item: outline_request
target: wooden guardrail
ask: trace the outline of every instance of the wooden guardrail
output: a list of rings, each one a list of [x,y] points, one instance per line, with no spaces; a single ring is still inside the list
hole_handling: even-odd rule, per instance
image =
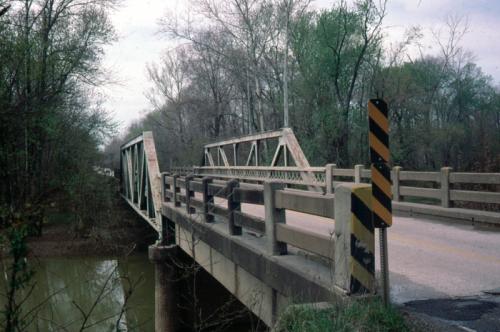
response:
[[[247,184],[234,179],[228,180],[221,180],[211,177],[189,176],[183,177],[162,172],[163,200],[184,211],[198,222],[209,223],[220,221],[227,223],[228,235],[241,236],[244,230],[266,237],[266,252],[270,255],[284,255],[288,253],[288,246],[293,246],[311,254],[321,256],[327,262],[335,266],[339,286],[349,293],[364,293],[373,291],[374,272],[368,266],[362,277],[356,278],[359,268],[352,271],[352,264],[344,262],[359,254],[353,249],[359,246],[369,260],[366,264],[373,265],[373,250],[367,253],[366,248],[374,248],[373,230],[367,230],[363,226],[353,224],[362,222],[355,218],[351,218],[350,204],[343,204],[339,209],[335,209],[335,202],[338,198],[332,194],[327,194],[305,191],[285,189],[284,183],[264,181],[263,185]],[[291,225],[286,223],[286,210],[329,218],[335,222],[335,236],[317,233]],[[241,211],[241,204],[264,205],[265,219]],[[369,192],[370,185],[362,185],[346,184],[348,198],[342,197],[346,201],[350,202],[351,187]],[[338,244],[334,238],[343,238]],[[371,225],[371,219],[363,222]],[[367,218],[371,218],[370,214],[364,214]],[[358,230],[365,233],[357,235]]]

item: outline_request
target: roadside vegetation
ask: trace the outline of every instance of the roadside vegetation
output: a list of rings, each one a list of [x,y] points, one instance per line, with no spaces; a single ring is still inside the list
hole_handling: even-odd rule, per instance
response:
[[[353,331],[360,332],[398,332],[411,331],[400,312],[391,307],[387,308],[377,299],[370,299],[372,300],[355,301],[347,305],[337,305],[333,304],[325,308],[316,308],[312,305],[290,306],[279,319],[279,322],[273,331],[278,332],[321,332],[325,331],[338,332],[349,332]]]
[[[104,53],[103,47],[114,40],[114,33],[108,18],[108,12],[114,4],[113,0],[96,1],[76,0],[36,0],[8,1],[0,0],[1,13],[0,22],[0,119],[0,226],[9,227],[14,219],[25,220],[36,234],[41,234],[47,209],[62,200],[74,205],[85,204],[93,197],[92,190],[99,182],[98,173],[92,168],[100,162],[99,145],[103,144],[105,138],[114,132],[114,125],[109,115],[102,107],[102,101],[96,89],[108,80],[100,63]]]

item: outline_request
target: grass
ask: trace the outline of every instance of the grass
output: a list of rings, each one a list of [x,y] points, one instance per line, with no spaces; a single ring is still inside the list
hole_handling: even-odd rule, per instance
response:
[[[330,305],[325,308],[319,308],[312,305],[291,306],[283,313],[275,330],[277,332],[313,332],[336,331],[366,331],[375,332],[410,331],[401,314],[395,308],[385,308],[379,299],[366,299],[362,301],[356,301],[344,306],[334,304]]]

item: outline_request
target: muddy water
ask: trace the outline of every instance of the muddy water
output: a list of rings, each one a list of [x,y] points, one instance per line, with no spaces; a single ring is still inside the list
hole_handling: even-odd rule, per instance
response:
[[[34,287],[26,302],[22,307],[22,312],[27,315],[27,320],[33,319],[27,330],[32,331],[79,331],[83,325],[86,331],[154,331],[154,270],[152,265],[145,254],[131,256],[126,259],[106,258],[49,258],[30,262],[36,272],[32,280]],[[5,294],[5,281],[2,273],[0,293]],[[0,304],[4,308],[5,297],[1,295]],[[29,292],[29,288],[22,291],[24,296]]]

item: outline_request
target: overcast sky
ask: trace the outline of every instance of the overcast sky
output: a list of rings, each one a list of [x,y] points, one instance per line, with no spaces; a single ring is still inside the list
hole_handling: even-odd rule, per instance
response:
[[[104,64],[112,73],[114,80],[118,83],[104,87],[103,92],[107,99],[106,108],[111,110],[123,129],[133,121],[141,117],[150,106],[143,93],[149,86],[146,76],[145,64],[158,61],[163,50],[173,47],[173,43],[158,34],[158,20],[169,11],[183,11],[188,0],[124,0],[122,5],[112,14],[112,20],[119,38],[117,42],[107,48]],[[483,71],[493,76],[497,85],[500,81],[500,67],[499,63],[500,51],[500,0],[389,0],[384,26],[387,34],[389,43],[401,40],[405,30],[411,26],[420,25],[426,36],[426,40],[430,41],[431,29],[439,31],[448,15],[465,16],[469,23],[469,33],[464,37],[462,47],[474,53],[476,61],[483,69]],[[334,1],[330,0],[316,0],[311,5],[316,8],[329,8]],[[437,51],[429,41],[429,53]]]

